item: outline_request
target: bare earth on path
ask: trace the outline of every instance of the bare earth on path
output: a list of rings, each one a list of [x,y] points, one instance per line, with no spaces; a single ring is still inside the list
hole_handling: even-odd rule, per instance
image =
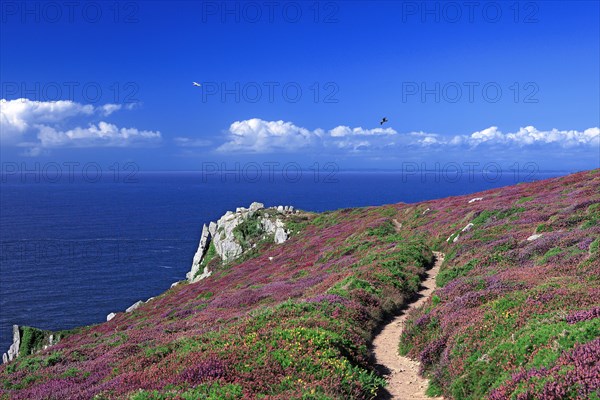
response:
[[[380,398],[401,400],[442,399],[441,397],[434,398],[424,395],[428,385],[428,380],[418,376],[419,363],[398,354],[398,347],[407,314],[411,309],[421,306],[431,294],[435,288],[435,278],[444,259],[444,253],[434,252],[436,259],[433,267],[427,271],[426,279],[421,282],[421,290],[417,293],[418,299],[412,303],[390,322],[382,330],[375,338],[373,342],[373,350],[376,364],[383,367],[388,384],[386,388],[387,392]]]

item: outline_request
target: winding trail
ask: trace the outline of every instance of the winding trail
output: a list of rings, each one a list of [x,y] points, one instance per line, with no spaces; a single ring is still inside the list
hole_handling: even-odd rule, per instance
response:
[[[426,279],[421,282],[421,290],[416,294],[417,300],[412,303],[384,327],[382,331],[376,336],[373,342],[373,350],[376,364],[383,372],[388,382],[385,393],[378,398],[382,399],[415,400],[422,400],[443,399],[439,397],[434,398],[424,395],[428,385],[428,380],[418,376],[419,363],[398,354],[398,347],[407,312],[422,305],[435,289],[435,280],[444,259],[444,253],[434,252],[435,258],[435,265],[427,272]]]

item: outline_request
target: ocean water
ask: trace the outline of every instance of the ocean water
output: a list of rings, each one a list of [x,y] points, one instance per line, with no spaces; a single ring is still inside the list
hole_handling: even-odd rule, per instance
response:
[[[280,175],[253,181],[248,177],[212,176],[208,179],[197,173],[139,173],[134,178],[114,180],[109,177],[93,182],[81,178],[52,180],[3,175],[0,189],[0,352],[6,351],[11,342],[11,324],[27,325],[55,330],[103,322],[108,313],[123,310],[138,300],[145,300],[166,290],[175,281],[184,279],[197,247],[202,224],[216,219],[227,211],[259,201],[268,206],[289,205],[311,211],[322,211],[342,208],[405,202],[409,203],[467,193],[560,175],[565,173],[538,173],[534,176],[506,174],[502,177],[491,178],[483,174],[461,177],[435,174],[406,176],[395,172],[341,172],[334,175],[305,174],[298,180]]]

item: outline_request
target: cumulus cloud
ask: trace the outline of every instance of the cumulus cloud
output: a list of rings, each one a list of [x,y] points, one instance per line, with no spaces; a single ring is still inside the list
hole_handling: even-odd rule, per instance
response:
[[[39,126],[39,132],[37,136],[42,147],[48,148],[65,147],[119,147],[132,146],[151,143],[159,141],[161,137],[160,132],[141,130],[134,128],[120,128],[113,124],[105,122],[101,122],[97,125],[91,124],[87,128],[78,127],[65,131],[60,131],[48,126]]]
[[[554,129],[547,131],[541,131],[532,126],[524,127],[513,133],[503,133],[496,125],[469,134],[452,136],[423,132],[412,132],[401,134],[391,128],[379,128],[368,129],[341,125],[328,130],[320,129],[312,130],[296,125],[292,122],[276,121],[267,121],[254,118],[249,120],[233,122],[226,135],[226,142],[216,149],[220,152],[244,152],[265,153],[285,151],[292,152],[307,148],[327,148],[333,150],[354,152],[367,151],[391,151],[405,148],[406,146],[460,148],[472,148],[480,146],[507,145],[507,146],[556,145],[562,147],[600,145],[600,131],[597,127],[579,131],[574,130],[564,131]]]
[[[566,148],[582,145],[600,146],[600,129],[597,127],[587,129],[583,131],[571,130],[561,130],[555,129],[543,131],[531,126],[521,127],[517,132],[511,133],[502,133],[496,126],[492,126],[483,130],[475,132],[469,135],[458,135],[448,138],[440,138],[439,135],[432,136],[432,140],[427,137],[417,142],[422,145],[439,145],[458,146],[462,145],[471,147],[475,147],[486,144],[491,144],[524,147],[522,146],[541,145],[556,145]]]
[[[538,143],[557,143],[567,147],[571,147],[584,144],[600,145],[600,129],[597,127],[593,128],[589,128],[583,131],[570,130],[566,131],[562,131],[555,129],[548,131],[540,131],[532,126],[527,126],[514,133],[505,134],[506,139],[522,145],[528,145]]]
[[[10,100],[0,99],[0,127],[3,136],[8,136],[23,133],[37,124],[54,123],[79,115],[90,115],[94,113],[94,107],[91,105],[85,105],[70,101],[54,101],[50,102],[34,101],[27,99],[20,99]]]
[[[92,124],[89,120],[102,116],[106,117],[121,109],[133,109],[131,105],[106,104],[96,107],[71,101],[37,101],[26,99],[7,100],[0,99],[0,137],[4,145],[11,144],[26,148],[23,155],[34,156],[42,154],[44,149],[62,147],[116,147],[135,146],[160,141],[161,133],[133,128],[120,128],[113,124],[103,121]],[[88,120],[88,126],[80,127],[64,128],[76,118]]]
[[[392,128],[385,128],[363,129],[362,127],[352,128],[345,126],[339,126],[334,128],[329,131],[330,136],[334,137],[355,136],[365,136],[388,135],[394,135],[398,133]]]
[[[318,130],[312,131],[305,128],[299,127],[290,122],[278,121],[266,121],[256,118],[242,121],[237,121],[231,124],[228,134],[228,141],[217,148],[217,151],[224,152],[233,152],[238,151],[260,153],[265,153],[279,151],[295,151],[315,144],[323,134],[322,130]]]

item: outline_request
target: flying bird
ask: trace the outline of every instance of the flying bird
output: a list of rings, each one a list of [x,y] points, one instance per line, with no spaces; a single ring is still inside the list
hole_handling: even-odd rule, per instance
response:
[[[388,122],[388,121],[387,117],[382,117],[384,118],[380,121],[380,125],[382,125],[387,122]]]
[[[192,81],[193,86],[199,87],[202,85],[194,81],[193,83]]]

